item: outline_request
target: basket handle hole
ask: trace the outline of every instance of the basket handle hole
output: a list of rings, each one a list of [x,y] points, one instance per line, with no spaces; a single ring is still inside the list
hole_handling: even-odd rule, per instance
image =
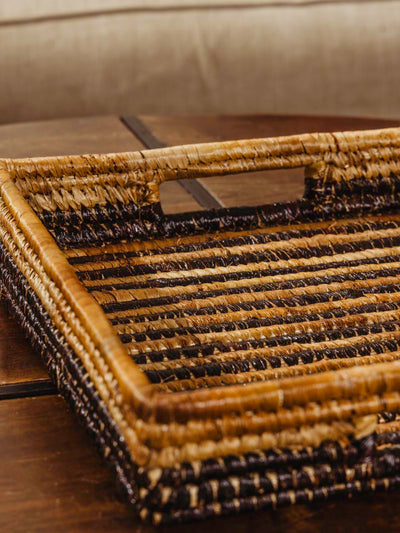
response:
[[[222,207],[259,206],[272,203],[293,201],[301,198],[304,194],[304,168],[294,168],[251,172],[221,176],[208,177],[197,180],[201,184],[218,200]],[[176,214],[205,209],[196,199],[196,195],[191,194],[187,187],[182,187],[183,181],[188,183],[193,180],[171,181],[162,183],[160,187],[160,196],[162,209],[165,214]]]

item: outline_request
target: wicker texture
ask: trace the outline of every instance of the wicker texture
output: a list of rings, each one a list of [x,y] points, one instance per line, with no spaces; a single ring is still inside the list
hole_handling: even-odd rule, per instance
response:
[[[57,385],[96,439],[103,454],[108,457],[131,502],[143,518],[164,523],[277,506],[399,486],[400,477],[398,460],[400,395],[400,283],[400,203],[400,130],[308,135],[171,148],[137,153],[1,161],[0,236],[1,280],[13,312],[36,348],[41,352]],[[298,166],[306,167],[305,197],[290,203],[168,216],[162,214],[158,189],[164,180]]]

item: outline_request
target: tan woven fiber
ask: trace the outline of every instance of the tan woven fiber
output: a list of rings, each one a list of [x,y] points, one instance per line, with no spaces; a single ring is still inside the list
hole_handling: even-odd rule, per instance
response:
[[[40,289],[44,301],[48,290],[55,304],[48,302],[46,308],[64,335],[72,343],[121,428],[139,464],[163,464],[252,449],[260,434],[298,427],[343,420],[352,427],[354,417],[367,417],[388,408],[398,409],[398,392],[400,388],[400,365],[395,351],[387,354],[374,353],[360,361],[322,362],[306,367],[271,369],[218,379],[209,377],[191,381],[152,386],[142,370],[175,369],[175,363],[156,362],[139,369],[131,357],[143,352],[190,345],[183,335],[170,339],[134,341],[122,344],[116,333],[128,334],[148,331],[143,325],[113,327],[108,320],[126,316],[126,311],[114,311],[107,317],[100,305],[179,295],[180,287],[122,289],[115,292],[102,291],[102,287],[112,282],[118,285],[118,277],[81,283],[76,273],[119,266],[113,259],[98,260],[91,266],[72,266],[66,259],[88,253],[86,248],[61,251],[37,215],[72,213],[82,207],[87,209],[116,202],[120,205],[151,206],[159,200],[158,186],[162,181],[187,177],[200,177],[275,168],[307,167],[306,177],[336,183],[347,180],[384,178],[400,171],[400,130],[391,129],[369,132],[303,135],[282,138],[188,146],[135,153],[3,161],[0,175],[3,221],[19,250],[14,249],[5,232],[1,237],[32,284],[37,274],[47,290]],[[204,259],[231,254],[283,253],[296,247],[345,245],[373,239],[396,240],[400,235],[400,229],[391,227],[336,235],[317,234],[308,238],[294,237],[289,240],[233,246],[227,251],[220,248],[175,253],[174,261]],[[211,303],[228,305],[265,298],[287,298],[314,294],[314,286],[214,296],[189,304],[177,303],[140,308],[135,315],[204,307]],[[241,331],[200,333],[195,336],[200,343],[228,340],[232,342],[278,336],[283,330],[278,324]],[[390,286],[398,278],[387,274],[378,262],[368,270],[379,277],[319,284],[318,290],[329,292],[348,289],[372,289],[377,283]],[[261,271],[262,264],[250,262],[233,266],[184,271],[183,276],[220,275]],[[314,333],[341,326],[358,327],[365,323],[361,312],[349,318],[324,319],[311,327]],[[318,259],[325,264],[324,276],[342,276],[363,271],[363,267],[331,266],[338,258],[333,254]],[[157,243],[174,246],[174,239],[143,243],[125,243],[110,245],[108,251],[157,249]],[[152,267],[165,259],[162,251],[126,260],[125,265]],[[385,252],[385,247],[366,251],[340,253],[341,260],[379,259]],[[311,266],[316,260],[301,257],[293,260],[278,259],[274,267]],[[369,313],[368,324],[372,326],[382,320],[393,321],[398,313],[394,308],[379,314]],[[259,318],[287,316],[287,308],[272,308],[250,314]],[[203,290],[235,289],[238,281],[204,283]],[[323,312],[348,305],[332,301],[309,305],[309,309]],[[285,282],[311,278],[313,273],[274,275],[274,281]],[[359,297],[358,304],[389,302],[387,294]],[[298,348],[294,345],[264,349],[271,355],[295,353]],[[158,276],[150,273],[126,278],[124,282],[150,282]],[[399,220],[398,214],[391,217],[371,215],[365,223]],[[350,344],[352,339],[320,342],[327,348]],[[266,275],[249,281],[248,287],[269,283],[270,279]],[[186,327],[187,318],[168,319],[171,327]],[[307,331],[306,326],[285,326],[285,333]],[[183,237],[181,243],[203,242],[201,236]],[[199,366],[217,360],[216,352],[200,360]],[[247,312],[234,311],[229,317],[242,319]],[[314,229],[329,227],[330,222],[316,222]],[[197,320],[204,326],[211,321],[205,316]],[[172,272],[166,277],[171,280],[181,274]],[[249,358],[252,351],[244,350],[243,359]],[[37,273],[30,275],[24,261]],[[228,231],[224,238],[241,235]],[[227,352],[218,361],[229,361]],[[374,333],[378,341],[385,336],[380,333]],[[392,338],[397,339],[399,331],[392,331]],[[285,225],[271,231],[285,231]],[[212,451],[208,439],[215,439]],[[257,348],[257,353],[262,355],[264,348]],[[222,322],[221,314],[214,323]],[[307,228],[307,223],[296,228]]]
[[[96,175],[106,174],[116,164],[133,173],[130,179],[148,185],[170,179],[204,176],[273,168],[287,168],[302,166],[317,168],[321,175],[321,164],[325,169],[340,168],[340,179],[350,179],[361,175],[368,178],[399,171],[400,138],[397,128],[370,132],[354,132],[343,134],[316,134],[250,141],[243,141],[172,148],[140,153],[91,157],[84,156],[4,161],[11,174],[2,172],[2,195],[29,242],[91,336],[117,378],[123,394],[144,417],[154,414],[166,420],[186,420],[193,416],[207,418],[231,411],[239,412],[244,409],[275,410],[284,406],[341,397],[354,398],[361,392],[389,391],[397,388],[398,365],[376,365],[373,384],[367,367],[345,370],[324,376],[323,394],[314,392],[321,389],[320,377],[306,377],[292,382],[290,378],[279,385],[266,382],[247,386],[245,395],[242,388],[217,389],[191,392],[178,397],[154,395],[142,373],[137,370],[106,320],[102,318],[101,310],[76,279],[75,273],[26,202],[21,197],[22,182],[30,174],[39,172],[45,175],[52,174],[52,191],[66,185],[56,177],[68,174],[82,178],[91,187],[93,178],[86,176],[96,168]],[[326,178],[338,179],[339,174],[331,175],[326,172]],[[39,192],[47,186],[47,179],[41,190],[39,181],[36,188]],[[109,186],[113,181],[105,177],[105,181]],[[317,379],[317,389],[312,388]]]
[[[351,179],[358,176],[369,178],[385,175],[391,171],[395,172],[399,169],[400,141],[397,127],[379,130],[339,133],[307,134],[265,139],[260,139],[191,145],[131,153],[89,156],[58,157],[5,160],[7,167],[12,170],[18,179],[23,179],[36,171],[39,164],[44,175],[51,173],[55,181],[51,186],[65,186],[57,178],[68,174],[74,177],[86,177],[96,167],[96,176],[109,173],[117,165],[127,172],[133,171],[131,178],[136,186],[140,174],[139,185],[157,183],[167,180],[220,175],[238,172],[264,170],[280,168],[312,167],[316,166],[329,169],[333,166],[341,169],[340,178]],[[109,185],[119,179],[119,175],[112,179],[104,178]],[[338,179],[338,173],[333,179]]]

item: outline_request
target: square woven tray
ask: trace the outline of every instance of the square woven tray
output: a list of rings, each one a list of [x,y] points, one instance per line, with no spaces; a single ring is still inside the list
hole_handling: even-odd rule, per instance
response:
[[[400,484],[399,464],[400,352],[400,129],[309,135],[187,146],[132,153],[44,158],[0,161],[0,239],[1,283],[14,315],[47,364],[51,376],[111,464],[128,499],[143,519],[158,523],[189,520],[396,487]],[[179,215],[163,215],[158,186],[166,180],[305,166],[305,196],[297,201],[250,208],[223,209]]]

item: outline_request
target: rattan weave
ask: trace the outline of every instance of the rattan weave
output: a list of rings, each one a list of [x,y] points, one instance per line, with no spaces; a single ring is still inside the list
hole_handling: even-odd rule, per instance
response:
[[[132,153],[0,161],[0,239],[1,283],[13,314],[44,359],[55,382],[114,469],[128,499],[142,518],[157,524],[188,520],[394,488],[400,486],[400,202],[400,129],[320,134],[187,146]],[[235,208],[177,215],[163,215],[158,188],[166,180],[305,166],[305,195],[297,201],[250,208]]]

